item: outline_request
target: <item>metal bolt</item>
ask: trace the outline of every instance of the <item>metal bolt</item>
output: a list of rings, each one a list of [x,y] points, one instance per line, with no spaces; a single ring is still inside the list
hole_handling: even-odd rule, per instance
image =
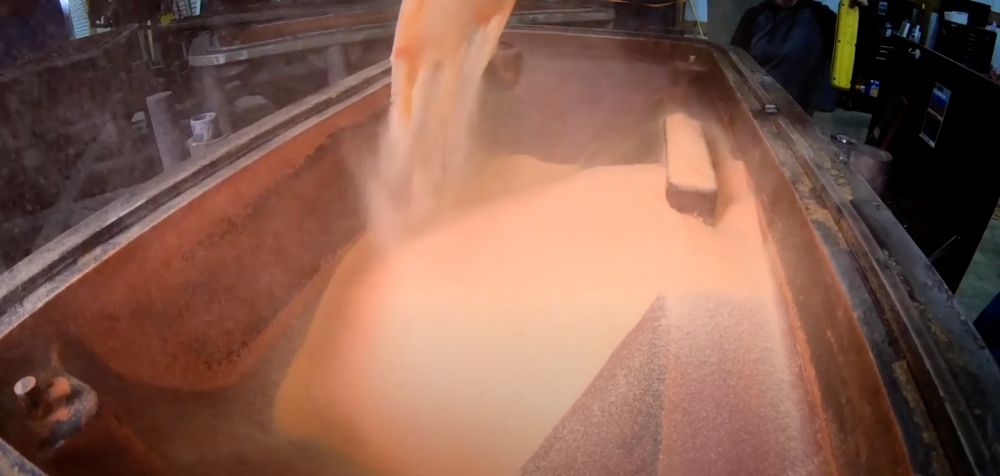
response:
[[[857,142],[852,138],[844,134],[838,134],[831,135],[832,140],[839,144],[846,145],[853,145]]]

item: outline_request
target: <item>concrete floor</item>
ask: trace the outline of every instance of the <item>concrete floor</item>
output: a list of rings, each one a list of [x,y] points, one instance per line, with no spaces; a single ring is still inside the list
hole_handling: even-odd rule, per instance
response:
[[[956,295],[959,303],[963,311],[969,319],[974,319],[996,295],[1000,290],[1000,209],[997,210],[981,242],[978,250]]]
[[[864,143],[866,137],[871,115],[864,113],[837,109],[829,113],[818,112],[814,114],[813,119],[814,123],[827,135],[838,133],[845,134],[860,143]]]

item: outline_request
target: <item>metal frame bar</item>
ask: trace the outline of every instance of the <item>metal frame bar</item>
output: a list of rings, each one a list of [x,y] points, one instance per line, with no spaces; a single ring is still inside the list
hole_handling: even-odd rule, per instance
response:
[[[395,34],[395,23],[379,24],[340,28],[331,30],[291,36],[286,38],[247,45],[220,47],[211,46],[211,35],[201,35],[193,41],[188,60],[190,65],[196,67],[216,66],[294,52],[323,48],[341,44],[390,38]],[[589,8],[560,10],[516,12],[511,16],[511,25],[530,25],[576,23],[582,23],[613,20],[613,11]]]

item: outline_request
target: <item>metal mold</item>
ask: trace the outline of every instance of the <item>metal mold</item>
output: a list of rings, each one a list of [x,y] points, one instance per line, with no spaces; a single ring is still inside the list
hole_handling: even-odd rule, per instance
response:
[[[341,249],[363,228],[350,169],[371,155],[388,98],[388,64],[382,62],[221,141],[203,158],[192,160],[114,203],[0,277],[0,385],[9,388],[24,375],[46,364],[49,344],[59,347],[66,370],[89,384],[115,414],[106,439],[135,461],[172,473],[324,474],[358,472],[347,459],[282,439],[271,430],[270,399],[308,324],[309,317]],[[516,88],[488,88],[483,104],[490,118],[482,137],[490,147],[527,153],[556,162],[577,162],[593,151],[581,137],[596,137],[612,123],[634,124],[632,131],[610,131],[640,142],[654,115],[649,104],[669,109],[680,97],[699,105],[704,118],[723,126],[748,169],[794,329],[803,369],[835,469],[842,474],[989,472],[999,466],[988,436],[999,417],[995,367],[949,299],[950,295],[896,222],[874,205],[878,198],[838,160],[829,140],[812,128],[807,116],[746,56],[700,40],[677,37],[643,37],[551,28],[520,28],[504,37],[525,54],[524,69]],[[669,73],[693,56],[699,61],[695,80],[676,81]],[[4,417],[0,434],[23,453],[14,419]],[[105,456],[98,444],[76,455],[96,462]],[[0,415],[19,411],[16,397],[0,400]],[[59,473],[52,460],[34,459],[44,469]],[[780,112],[763,118],[763,105],[774,104]]]

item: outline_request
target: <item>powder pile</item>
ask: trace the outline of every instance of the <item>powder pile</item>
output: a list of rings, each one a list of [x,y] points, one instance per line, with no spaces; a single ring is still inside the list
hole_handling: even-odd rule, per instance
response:
[[[660,436],[650,451],[662,451],[660,470],[696,473],[731,472],[750,468],[764,472],[811,472],[820,452],[785,321],[769,270],[755,204],[741,163],[727,156],[715,157],[719,195],[713,227],[671,208],[664,197],[666,170],[661,164],[607,166],[583,170],[521,156],[476,163],[469,159],[481,80],[514,1],[404,0],[393,53],[392,102],[381,153],[365,180],[369,230],[344,256],[318,306],[308,334],[277,393],[275,413],[277,429],[294,438],[313,441],[352,457],[376,474],[425,475],[448,474],[506,475],[532,471],[528,461],[549,443],[559,448],[558,428],[583,395],[616,388],[594,380],[601,374],[661,386],[631,399],[639,402],[660,401]],[[659,296],[665,311],[658,342],[663,354],[625,363],[626,374],[605,368],[619,360],[610,359]],[[664,378],[643,378],[659,368]]]
[[[476,205],[466,207],[387,252],[374,253],[368,237],[349,252],[322,299],[306,341],[287,374],[277,399],[277,423],[287,435],[321,442],[386,474],[517,474],[582,395],[657,296],[663,295],[667,314],[662,451],[678,456],[667,469],[696,472],[747,467],[780,472],[812,467],[822,460],[783,313],[779,309],[752,198],[740,162],[722,158],[720,214],[714,228],[672,209],[663,198],[665,169],[660,165],[611,166],[552,175],[551,165],[521,158],[493,164],[512,168],[503,174],[484,174],[464,185],[469,192],[496,185],[495,176],[512,177],[511,192],[492,194]],[[545,180],[531,180],[534,168]]]

